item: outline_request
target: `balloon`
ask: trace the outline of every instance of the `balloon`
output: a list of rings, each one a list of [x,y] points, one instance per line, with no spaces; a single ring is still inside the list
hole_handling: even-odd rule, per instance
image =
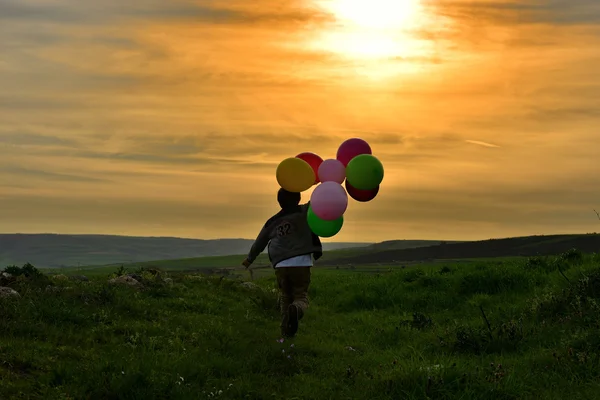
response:
[[[282,161],[278,166],[276,172],[276,178],[280,186],[284,189],[291,192],[302,192],[314,185],[315,179],[315,175],[311,166],[305,161],[299,158],[288,158]]]
[[[343,216],[342,216],[335,220],[331,221],[326,221],[318,217],[314,212],[310,206],[309,208],[307,218],[308,224],[311,229],[313,233],[320,237],[331,237],[337,234],[341,229],[343,225],[344,220]]]
[[[321,182],[325,182],[332,181],[341,184],[343,183],[346,177],[345,174],[345,166],[341,162],[336,159],[330,159],[323,161],[318,170],[318,177]]]
[[[384,175],[384,171],[383,166],[377,158],[369,154],[362,154],[352,159],[346,168],[347,182],[353,187],[360,190],[374,190],[382,182]]]
[[[316,177],[314,184],[315,182],[315,184],[319,183],[318,170],[323,160],[321,157],[314,153],[308,152],[303,152],[305,153],[298,154],[296,157],[301,159],[307,162],[312,168]]]
[[[310,205],[316,215],[321,219],[328,221],[332,221],[337,219],[343,215],[347,208],[348,204],[348,197],[346,192],[340,184],[336,182],[328,181],[330,182],[324,182],[316,187],[311,196]]]
[[[370,145],[365,141],[361,139],[357,138],[351,138],[342,143],[338,149],[336,158],[346,167],[353,158],[359,155],[364,154],[373,154]]]
[[[349,196],[355,200],[361,202],[367,202],[373,200],[377,195],[380,189],[379,184],[375,189],[369,190],[360,190],[353,187],[346,180],[345,184],[346,190]]]

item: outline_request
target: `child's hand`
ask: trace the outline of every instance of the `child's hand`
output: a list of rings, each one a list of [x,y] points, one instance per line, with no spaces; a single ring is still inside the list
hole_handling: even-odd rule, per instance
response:
[[[242,263],[242,265],[246,268],[248,268],[252,263],[247,259],[245,259]]]

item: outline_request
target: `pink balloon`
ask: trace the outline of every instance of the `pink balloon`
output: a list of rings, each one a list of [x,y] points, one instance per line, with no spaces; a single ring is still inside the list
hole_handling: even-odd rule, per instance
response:
[[[335,159],[327,159],[320,164],[318,171],[318,176],[321,182],[325,182],[332,181],[341,184],[343,183],[346,177],[345,174],[345,166],[339,160]]]
[[[321,184],[316,187],[311,196],[310,205],[315,215],[321,219],[327,221],[332,221],[341,217],[347,209],[348,203],[348,196],[344,188],[339,183],[331,181],[321,183]]]
[[[365,141],[359,138],[351,138],[342,143],[338,149],[336,158],[346,167],[351,160],[355,157],[362,154],[373,154],[370,145]]]

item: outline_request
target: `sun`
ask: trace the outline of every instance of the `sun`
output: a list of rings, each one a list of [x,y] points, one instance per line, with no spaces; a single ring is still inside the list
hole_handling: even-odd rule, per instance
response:
[[[340,55],[351,60],[366,61],[407,57],[418,51],[419,41],[414,39],[413,34],[414,29],[419,27],[424,18],[424,11],[420,0],[314,0],[319,8],[332,16],[335,22],[321,33],[313,43],[313,47]]]
[[[396,29],[411,24],[418,14],[420,7],[420,0],[323,0],[321,3],[322,7],[332,13],[341,22],[345,22],[357,28],[376,30]]]

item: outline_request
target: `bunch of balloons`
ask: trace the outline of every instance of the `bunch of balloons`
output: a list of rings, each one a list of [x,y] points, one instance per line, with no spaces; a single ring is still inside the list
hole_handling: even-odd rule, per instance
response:
[[[348,196],[359,202],[367,202],[373,200],[377,195],[384,176],[383,164],[373,155],[370,145],[364,140],[357,138],[352,138],[343,142],[338,149],[336,158],[324,160],[315,153],[307,152],[283,160],[279,165],[276,172],[277,181],[281,187],[291,192],[304,192],[313,186],[317,185],[311,196],[308,214],[308,223],[314,233],[321,237],[331,237],[335,235],[341,230],[344,220],[343,216],[348,206]]]

